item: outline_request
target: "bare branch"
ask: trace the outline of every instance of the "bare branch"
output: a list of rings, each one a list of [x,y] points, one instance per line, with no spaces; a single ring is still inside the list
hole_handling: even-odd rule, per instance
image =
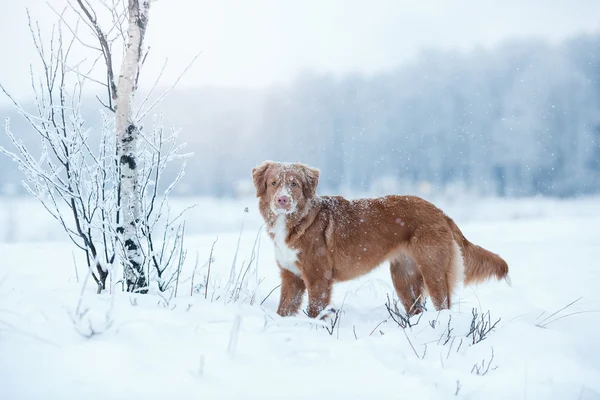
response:
[[[160,103],[177,85],[182,78],[192,66],[196,60],[203,52],[200,52],[196,54],[177,78],[171,87],[161,94],[156,101],[151,104],[145,111],[139,110],[136,116],[137,120],[143,120],[144,117],[154,109],[154,107]]]
[[[79,37],[78,31],[78,27],[79,23],[83,19],[78,19],[76,23],[75,27],[71,27],[64,17],[64,13],[66,9],[62,12],[58,12],[48,1],[47,3],[48,5],[54,13],[58,16],[60,20],[67,28],[71,33],[74,39],[78,41],[82,45],[85,47],[95,51],[102,51],[102,49],[98,47],[93,46],[86,43]],[[92,29],[94,28],[88,23],[87,25]],[[69,6],[73,9],[72,5]]]
[[[117,86],[115,82],[115,76],[113,66],[112,53],[105,34],[100,27],[97,20],[96,15],[92,8],[90,7],[88,2],[80,0],[76,0],[80,8],[87,18],[91,25],[101,46],[101,50],[105,59],[105,63],[107,71],[107,77],[109,92],[109,96],[113,102],[116,98],[117,92]]]

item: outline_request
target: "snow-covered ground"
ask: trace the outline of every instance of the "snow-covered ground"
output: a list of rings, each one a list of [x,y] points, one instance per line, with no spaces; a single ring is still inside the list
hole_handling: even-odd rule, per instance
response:
[[[188,218],[188,258],[179,283],[177,296],[169,300],[158,295],[130,295],[117,290],[97,296],[90,282],[83,288],[87,272],[78,254],[76,274],[71,247],[58,228],[33,202],[0,200],[0,399],[122,399],[153,398],[254,399],[311,398],[336,399],[436,399],[457,398],[480,399],[600,399],[600,197],[566,201],[543,199],[508,200],[461,198],[436,202],[457,220],[468,239],[502,255],[510,263],[512,287],[503,282],[490,282],[458,291],[452,311],[427,311],[415,326],[402,330],[390,317],[384,304],[393,291],[386,265],[358,280],[335,286],[334,305],[342,310],[332,333],[303,315],[282,319],[275,314],[279,291],[269,294],[279,283],[270,240],[261,232],[256,271],[248,272],[237,302],[230,301],[224,290],[234,258],[243,217],[245,221],[236,262],[238,274],[248,264],[261,222],[254,199],[227,201],[201,199]],[[486,338],[475,345],[469,332],[474,307],[480,315],[489,311],[491,325],[500,320]],[[206,300],[204,283],[211,245],[217,237]],[[198,253],[199,260],[192,297],[190,279]]]

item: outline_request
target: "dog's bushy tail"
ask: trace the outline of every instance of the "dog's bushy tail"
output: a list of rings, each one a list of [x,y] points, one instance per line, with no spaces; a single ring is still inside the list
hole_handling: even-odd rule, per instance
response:
[[[499,280],[504,278],[510,286],[510,279],[508,275],[509,270],[506,261],[498,255],[468,241],[464,236],[461,231],[453,220],[446,216],[449,225],[453,233],[454,239],[461,249],[464,262],[464,285],[475,283],[482,282],[492,277],[496,277]]]

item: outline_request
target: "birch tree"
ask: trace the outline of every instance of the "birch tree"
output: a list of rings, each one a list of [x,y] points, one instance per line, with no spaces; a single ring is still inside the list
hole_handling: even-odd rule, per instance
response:
[[[147,279],[144,272],[139,240],[140,212],[140,191],[138,179],[137,160],[137,151],[139,139],[139,130],[132,116],[132,102],[137,86],[137,81],[142,55],[142,47],[147,25],[150,5],[150,0],[129,0],[128,9],[129,18],[128,29],[128,40],[117,87],[116,98],[116,126],[118,138],[118,154],[120,169],[120,190],[122,202],[123,218],[119,231],[123,236],[123,241],[126,249],[125,276],[128,291],[138,290],[147,286]]]
[[[35,109],[30,111],[21,106],[0,82],[0,88],[12,102],[14,107],[39,137],[42,147],[40,155],[34,154],[12,130],[8,119],[4,129],[13,149],[0,146],[0,151],[17,163],[27,179],[23,185],[61,225],[77,248],[84,252],[89,270],[98,285],[98,294],[107,287],[106,278],[115,274],[117,266],[123,266],[123,285],[128,292],[147,293],[151,281],[157,283],[157,290],[175,295],[179,275],[187,254],[184,245],[185,223],[181,221],[185,210],[172,216],[168,198],[183,176],[187,154],[182,153],[185,144],[178,144],[178,130],[164,128],[161,116],[154,116],[151,130],[142,131],[140,122],[172,89],[198,56],[194,58],[170,89],[160,95],[156,101],[145,107],[161,78],[161,73],[137,110],[133,109],[141,68],[147,54],[143,44],[148,22],[150,0],[98,0],[104,14],[109,11],[111,24],[104,31],[98,13],[87,0],[67,0],[69,7],[61,12],[55,11],[59,19],[50,36],[44,35],[38,24],[29,19],[29,25],[40,66],[39,72],[30,67]],[[90,83],[106,88],[106,99],[97,98],[107,110],[102,113],[102,127],[88,127],[82,112],[83,92]],[[181,168],[171,182],[162,185],[162,173],[173,160],[183,160]],[[93,54],[86,66],[85,60],[72,64],[69,56],[77,44]],[[120,70],[116,74],[113,48],[123,48]],[[93,77],[100,59],[104,61],[105,81]],[[98,43],[93,45],[79,30],[85,24]],[[67,10],[74,13],[77,22],[68,21],[65,15]],[[161,195],[159,186],[167,187]],[[62,39],[68,29],[67,40]],[[117,272],[116,281],[122,282]]]
[[[107,69],[107,77],[112,103],[114,107],[117,138],[117,154],[120,178],[118,187],[121,211],[118,230],[125,248],[125,257],[123,261],[127,291],[144,291],[148,283],[143,264],[139,240],[141,219],[140,206],[140,193],[137,152],[140,134],[138,124],[133,117],[132,106],[133,98],[136,93],[143,53],[143,44],[149,17],[150,0],[128,0],[127,9],[127,29],[124,55],[116,84],[113,68],[113,57],[105,34],[100,27],[95,12],[82,0],[77,0],[79,6],[93,27],[102,50]]]

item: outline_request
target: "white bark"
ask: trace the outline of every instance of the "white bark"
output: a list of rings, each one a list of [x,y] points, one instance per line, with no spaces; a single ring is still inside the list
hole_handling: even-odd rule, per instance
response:
[[[124,268],[125,277],[128,291],[146,290],[147,284],[147,279],[144,267],[143,256],[140,246],[140,223],[142,219],[140,211],[141,205],[137,153],[140,133],[132,114],[132,102],[137,86],[137,78],[142,57],[142,47],[146,29],[150,4],[150,0],[129,0],[128,7],[128,26],[126,47],[121,67],[114,101],[116,108],[115,118],[117,133],[118,156],[120,171],[120,182],[121,218],[119,230],[121,234],[125,253]]]

